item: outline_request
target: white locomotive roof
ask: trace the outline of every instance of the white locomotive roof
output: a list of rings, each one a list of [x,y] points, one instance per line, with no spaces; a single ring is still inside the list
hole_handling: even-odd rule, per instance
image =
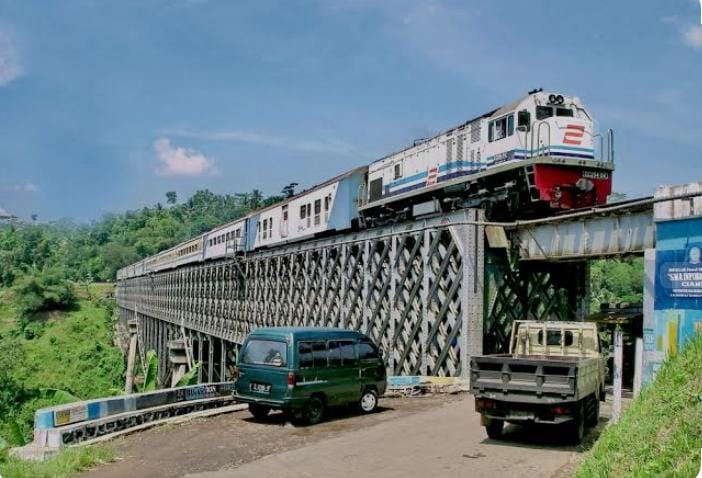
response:
[[[441,132],[429,138],[424,139],[417,143],[388,154],[372,162],[372,164],[382,161],[398,154],[409,150],[421,144],[435,139],[464,127],[473,122],[485,118],[499,116],[513,110],[527,98],[533,95],[529,94],[520,98],[517,100],[504,105],[498,108],[473,118]]]

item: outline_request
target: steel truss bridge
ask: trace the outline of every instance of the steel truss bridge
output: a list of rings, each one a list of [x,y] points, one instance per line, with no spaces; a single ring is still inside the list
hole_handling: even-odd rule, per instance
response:
[[[454,212],[422,220],[284,246],[231,259],[195,264],[118,282],[116,292],[117,310],[125,343],[131,328],[136,334],[142,358],[146,350],[155,350],[159,358],[159,381],[166,386],[177,363],[177,351],[184,348],[188,365],[201,361],[200,380],[210,382],[227,380],[239,346],[252,329],[265,326],[329,326],[356,329],[368,334],[383,348],[390,375],[468,376],[469,356],[505,350],[513,319],[584,319],[589,309],[588,258],[641,253],[654,245],[653,199],[646,198],[539,220],[498,223],[485,222],[482,211],[473,209]]]

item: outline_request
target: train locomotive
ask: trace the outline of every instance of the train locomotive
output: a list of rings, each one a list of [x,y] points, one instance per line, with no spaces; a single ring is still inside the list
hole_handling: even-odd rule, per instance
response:
[[[194,262],[213,260],[349,230],[367,228],[467,207],[483,207],[489,219],[498,220],[546,216],[569,210],[604,204],[610,194],[614,168],[613,133],[601,134],[596,131],[593,118],[578,97],[535,89],[519,100],[486,113],[430,138],[417,141],[412,145],[369,164],[349,171],[272,206],[257,211],[118,271],[118,279],[129,278]]]

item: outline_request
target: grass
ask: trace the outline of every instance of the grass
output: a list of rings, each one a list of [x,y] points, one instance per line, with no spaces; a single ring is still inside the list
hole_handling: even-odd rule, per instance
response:
[[[9,291],[4,290],[0,290],[0,333],[10,330],[15,324],[18,313],[11,300]]]
[[[667,361],[659,372],[654,382],[646,388],[625,413],[619,423],[608,426],[587,456],[576,474],[576,478],[639,477],[695,477],[700,469],[700,450],[702,446],[702,333],[686,345],[681,354]]]
[[[80,399],[87,399],[120,394],[123,385],[124,362],[121,351],[113,344],[112,325],[109,302],[96,295],[92,300],[79,299],[75,308],[69,311],[44,312],[22,318],[15,312],[11,303],[5,302],[0,310],[7,313],[6,320],[11,321],[6,330],[0,330],[0,381],[6,389],[0,389],[0,436],[12,445],[20,445],[31,438],[34,412],[39,408],[55,405],[67,399],[64,393],[56,394],[55,390],[64,391]]]
[[[25,461],[14,458],[9,458],[5,461],[0,461],[0,475],[4,478],[60,478],[69,477],[82,470],[88,469],[98,464],[114,460],[114,452],[104,447],[95,446],[93,447],[80,447],[63,449],[58,455],[46,461],[41,462]]]

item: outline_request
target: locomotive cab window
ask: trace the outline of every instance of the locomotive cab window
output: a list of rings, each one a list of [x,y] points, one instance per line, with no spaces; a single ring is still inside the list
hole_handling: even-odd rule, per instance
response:
[[[489,141],[491,142],[500,140],[504,138],[513,134],[514,128],[514,117],[510,113],[510,115],[500,118],[492,122],[489,129]]]
[[[547,118],[549,118],[553,116],[553,108],[548,106],[537,106],[536,109],[536,116],[537,120],[543,120]]]
[[[556,108],[556,116],[565,117],[573,117],[574,113],[572,109],[568,108]]]

